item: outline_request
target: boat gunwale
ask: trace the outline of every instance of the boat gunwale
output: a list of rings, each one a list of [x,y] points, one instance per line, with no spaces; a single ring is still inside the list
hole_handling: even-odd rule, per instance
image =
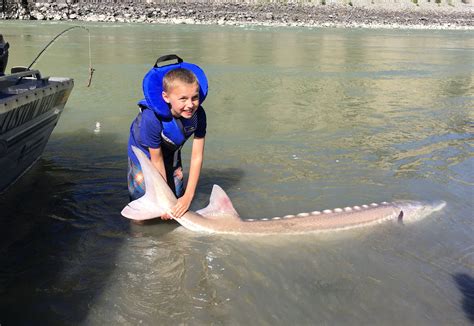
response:
[[[48,83],[44,86],[28,90],[18,94],[13,94],[10,96],[0,99],[0,115],[5,114],[11,111],[16,109],[21,106],[42,98],[42,97],[53,94],[60,91],[67,89],[72,89],[74,85],[74,80],[71,78],[55,77],[51,77],[55,79],[49,79]]]

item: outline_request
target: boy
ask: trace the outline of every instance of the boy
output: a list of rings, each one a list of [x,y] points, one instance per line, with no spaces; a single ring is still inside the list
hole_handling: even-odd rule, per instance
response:
[[[184,68],[176,68],[167,72],[163,78],[161,96],[171,112],[172,120],[167,122],[161,119],[158,111],[151,108],[146,101],[140,102],[140,112],[131,126],[128,148],[129,161],[128,174],[129,191],[131,200],[137,199],[144,195],[146,187],[138,160],[131,149],[132,145],[137,147],[149,157],[153,165],[163,177],[178,198],[178,202],[171,210],[171,215],[160,216],[162,219],[179,218],[188,210],[194,196],[201,170],[203,159],[206,129],[206,116],[204,110],[200,105],[200,87],[198,79],[192,71]],[[186,188],[183,192],[183,177],[180,150],[183,144],[194,133],[188,181]]]

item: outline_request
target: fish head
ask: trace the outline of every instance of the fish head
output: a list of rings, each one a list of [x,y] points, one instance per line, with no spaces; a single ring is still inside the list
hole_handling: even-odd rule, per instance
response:
[[[394,206],[400,209],[400,212],[398,218],[399,222],[410,223],[415,222],[423,219],[435,212],[443,209],[446,205],[446,201],[435,201],[428,203],[424,202],[412,201],[398,201],[394,202]]]

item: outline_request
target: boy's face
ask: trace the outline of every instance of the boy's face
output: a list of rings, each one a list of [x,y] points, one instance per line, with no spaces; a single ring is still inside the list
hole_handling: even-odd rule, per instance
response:
[[[167,92],[163,91],[162,96],[166,103],[170,104],[171,110],[172,115],[177,118],[181,117],[189,119],[194,115],[199,106],[199,86],[196,84],[188,84],[181,82],[176,82]]]

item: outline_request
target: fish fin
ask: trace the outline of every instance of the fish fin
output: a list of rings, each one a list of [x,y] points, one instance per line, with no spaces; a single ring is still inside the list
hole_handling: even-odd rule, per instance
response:
[[[238,218],[239,216],[237,212],[234,208],[232,203],[230,199],[223,189],[219,185],[214,185],[210,196],[209,205],[202,209],[197,211],[197,213],[203,216],[212,218],[213,217],[220,216],[224,215]]]
[[[174,205],[177,200],[175,195],[159,172],[152,164],[151,160],[141,150],[134,146],[132,146],[132,149],[139,161],[141,166],[146,187],[146,196],[150,196],[152,198],[157,198],[158,196],[164,199],[168,199],[170,201],[174,201]]]
[[[132,145],[132,149],[139,160],[145,182],[145,195],[131,202],[122,210],[121,214],[125,217],[136,220],[145,220],[159,217],[166,213],[169,213],[171,207],[175,205],[177,201],[176,197],[166,182],[156,168],[154,168],[150,160],[141,150]]]
[[[159,217],[164,214],[168,210],[166,208],[162,208],[158,206],[152,204],[152,202],[146,197],[148,196],[144,196],[140,198],[131,202],[123,209],[121,213],[124,217],[135,220],[146,220],[155,218]]]
[[[397,218],[397,221],[398,223],[403,225],[404,224],[403,221],[404,214],[403,210],[401,210]]]

